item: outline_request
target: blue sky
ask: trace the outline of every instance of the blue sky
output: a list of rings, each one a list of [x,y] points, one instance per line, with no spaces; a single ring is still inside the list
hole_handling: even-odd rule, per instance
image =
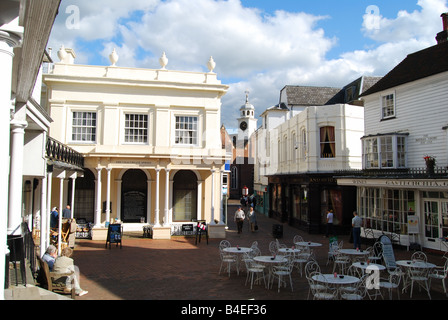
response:
[[[217,64],[215,71],[222,82],[230,86],[228,93],[223,97],[222,122],[227,128],[236,127],[239,107],[245,103],[245,90],[250,89],[250,100],[259,116],[266,108],[278,103],[279,91],[286,85],[308,85],[341,87],[363,75],[382,76],[411,53],[435,44],[435,36],[442,28],[441,13],[448,11],[447,0],[396,0],[392,1],[340,0],[318,0],[310,1],[288,0],[131,0],[62,0],[59,14],[55,22],[48,46],[53,48],[53,58],[57,60],[55,53],[61,45],[76,50],[76,64],[109,65],[108,55],[115,48],[119,56],[118,66],[159,69],[158,59],[164,51],[169,59],[168,70],[206,71],[206,63],[211,55]]]

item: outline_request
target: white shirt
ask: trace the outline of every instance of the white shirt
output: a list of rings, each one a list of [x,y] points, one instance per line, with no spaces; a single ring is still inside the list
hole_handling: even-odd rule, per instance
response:
[[[329,223],[333,223],[333,213],[331,212],[330,211],[327,215],[328,224]]]

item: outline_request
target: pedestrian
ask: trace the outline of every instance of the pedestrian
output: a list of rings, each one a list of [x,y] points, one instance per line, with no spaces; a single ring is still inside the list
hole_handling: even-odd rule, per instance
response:
[[[333,224],[334,216],[333,211],[334,210],[331,209],[327,210],[327,215],[326,220],[327,224],[326,233],[326,237],[329,237],[329,233],[330,234],[334,235],[334,231]]]
[[[354,211],[353,214],[354,217],[352,218],[353,238],[354,248],[357,249],[361,249],[361,235],[360,237],[361,232],[362,218],[358,216],[357,211]]]
[[[58,208],[56,207],[54,207],[51,212],[50,217],[50,228],[58,228],[58,214],[59,216]]]
[[[257,224],[255,212],[253,207],[251,207],[249,208],[248,217],[249,223],[251,232],[255,232],[256,230],[256,226]]]
[[[62,214],[62,218],[69,219],[71,219],[71,210],[70,205],[67,205],[66,208],[63,209]]]
[[[241,234],[243,229],[243,225],[245,217],[245,215],[244,211],[243,211],[241,206],[240,205],[238,209],[235,213],[234,221],[236,222],[237,226],[238,234]]]

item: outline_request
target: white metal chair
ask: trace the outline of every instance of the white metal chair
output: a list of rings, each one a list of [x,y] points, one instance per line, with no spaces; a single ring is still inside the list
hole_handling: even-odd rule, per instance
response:
[[[329,249],[327,259],[327,265],[334,260],[336,253],[339,248],[339,244],[335,241],[329,243]]]
[[[380,242],[375,242],[373,246],[366,249],[369,253],[368,257],[367,255],[367,260],[371,261],[369,262],[380,264],[382,259],[382,246]]]
[[[265,283],[265,279],[264,268],[262,267],[258,264],[246,253],[244,255],[244,261],[246,265],[247,274],[245,286],[246,285],[250,277],[251,289],[253,288],[254,281],[256,283],[260,281],[262,278]]]
[[[431,299],[429,283],[429,273],[430,269],[428,268],[421,268],[413,266],[412,266],[408,268],[408,281],[411,281],[411,287],[410,298],[412,298],[414,283],[418,284],[420,288],[422,288],[426,291],[427,291],[429,299]]]
[[[427,257],[425,253],[421,251],[417,251],[413,253],[411,257],[411,260],[416,261],[422,261],[427,262]]]
[[[305,276],[308,281],[312,274],[317,273],[321,273],[321,270],[319,265],[315,260],[311,260],[305,264]],[[308,301],[311,293],[311,287],[314,286],[319,286],[323,287],[323,285],[319,283],[315,283],[313,284],[309,284],[309,289],[307,299]],[[323,290],[326,288],[320,288]]]
[[[367,294],[367,290],[366,281],[368,277],[367,273],[363,275],[359,282],[354,286],[354,290],[350,291],[344,291],[340,292],[340,295],[341,299],[346,300],[363,300]]]
[[[284,282],[286,287],[286,281],[283,280],[284,277],[288,277],[291,289],[292,292],[293,290],[293,285],[291,273],[292,273],[293,265],[293,261],[292,256],[288,256],[287,261],[283,264],[278,266],[274,266],[272,270],[272,279],[271,288],[275,279],[278,279],[278,292],[280,292],[280,287]]]
[[[350,265],[351,261],[350,257],[339,252],[341,251],[337,250],[335,253],[333,264],[333,272],[335,272],[337,267],[339,268],[339,273],[344,274],[346,267]]]
[[[392,294],[392,290],[396,290],[397,291],[398,299],[400,299],[400,290],[399,288],[403,272],[402,272],[400,268],[396,268],[400,270],[394,270],[397,271],[391,274],[390,274],[388,278],[380,278],[379,284],[380,288],[388,290],[389,295],[389,299],[392,300],[393,295]]]
[[[446,288],[445,279],[447,278],[448,272],[448,260],[445,260],[445,262],[444,266],[437,266],[436,268],[432,269],[430,273],[429,272],[430,286],[431,288],[431,283],[432,279],[439,280],[443,281],[442,282],[444,292],[448,297]]]
[[[235,256],[233,255],[226,254],[223,250],[220,250],[221,265],[220,268],[219,273],[220,275],[223,268],[224,267],[226,268],[224,269],[228,272],[228,276],[230,277],[231,269],[232,264],[237,264],[237,260]],[[237,273],[239,274],[238,267],[237,269]]]
[[[311,276],[308,279],[309,288],[310,288],[313,298],[313,300],[336,300],[337,298],[337,290],[326,285],[324,281],[323,282],[314,280],[312,276],[316,276],[318,277],[322,275],[320,272],[315,272],[309,275]]]
[[[269,245],[269,250],[271,254],[272,255],[276,255],[278,252],[278,241],[271,241]]]

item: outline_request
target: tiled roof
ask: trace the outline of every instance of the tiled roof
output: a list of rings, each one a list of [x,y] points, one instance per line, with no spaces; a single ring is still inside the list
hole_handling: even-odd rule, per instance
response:
[[[326,87],[296,86],[285,86],[288,101],[288,105],[305,106],[317,106],[344,103],[349,103],[359,98],[359,94],[366,91],[378,82],[382,77],[375,77],[365,76],[359,78],[342,88]],[[355,91],[350,98],[346,94],[346,90],[353,87]],[[362,85],[361,90],[358,88]]]
[[[448,71],[448,42],[442,43],[414,53],[409,55],[399,64],[367,91],[361,95],[364,96],[382,91],[417,80]]]

